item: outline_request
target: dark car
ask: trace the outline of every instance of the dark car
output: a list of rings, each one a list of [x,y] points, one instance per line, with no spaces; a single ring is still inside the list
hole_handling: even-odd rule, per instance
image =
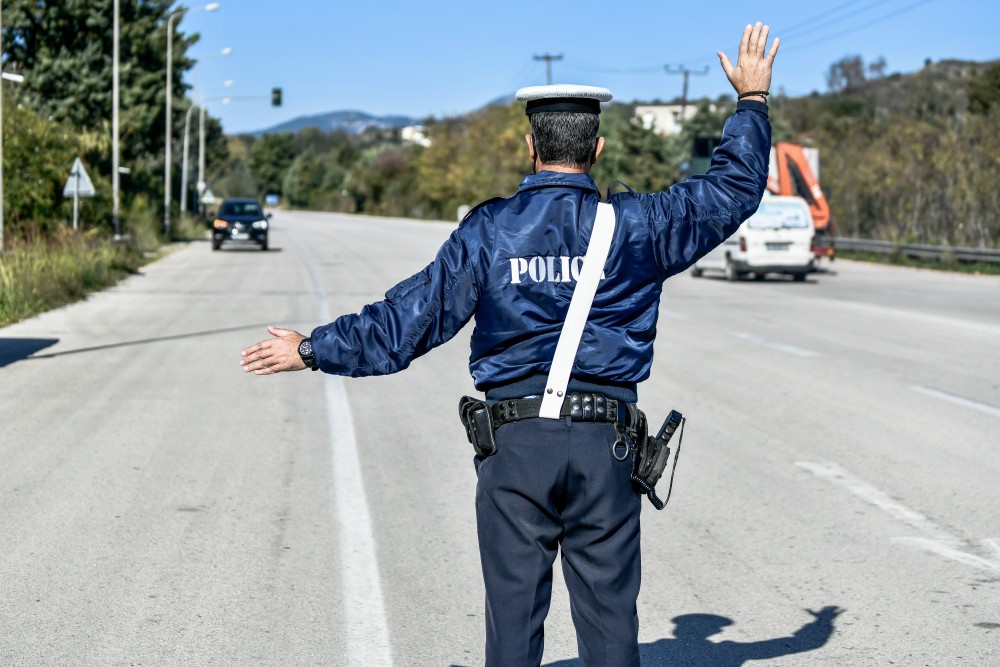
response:
[[[219,250],[224,242],[233,241],[258,243],[262,250],[268,249],[268,231],[271,214],[265,214],[258,201],[251,198],[230,198],[224,200],[219,208],[213,223],[212,238],[212,250]]]

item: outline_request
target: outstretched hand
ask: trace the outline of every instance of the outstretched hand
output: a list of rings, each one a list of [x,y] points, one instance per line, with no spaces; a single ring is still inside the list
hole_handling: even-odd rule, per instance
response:
[[[252,372],[257,375],[264,375],[273,374],[284,371],[293,371],[304,370],[306,366],[298,352],[298,345],[306,337],[295,331],[270,326],[266,329],[274,338],[263,341],[242,351],[240,364],[245,372]]]
[[[743,32],[735,67],[725,53],[720,50],[717,54],[728,78],[738,95],[754,91],[769,91],[773,62],[779,47],[780,39],[775,37],[770,51],[765,54],[766,45],[770,27],[759,22],[754,25],[747,25]]]

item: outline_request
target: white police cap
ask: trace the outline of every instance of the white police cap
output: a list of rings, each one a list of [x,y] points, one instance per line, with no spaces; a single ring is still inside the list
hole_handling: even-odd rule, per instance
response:
[[[606,102],[612,100],[612,93],[607,88],[572,84],[555,84],[557,85],[535,86],[522,88],[517,91],[515,97],[517,101],[527,102],[526,109],[526,115],[543,112],[557,112],[555,111],[600,114],[600,102]]]

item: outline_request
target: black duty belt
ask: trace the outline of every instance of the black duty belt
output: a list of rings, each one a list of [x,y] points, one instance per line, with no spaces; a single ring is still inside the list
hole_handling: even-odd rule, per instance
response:
[[[635,405],[596,393],[573,393],[566,395],[559,416],[577,421],[615,423],[616,436],[611,446],[612,456],[619,461],[625,461],[632,454],[632,484],[637,493],[646,495],[657,509],[662,509],[670,498],[683,432],[684,418],[680,412],[672,410],[655,437],[649,437],[647,418]],[[489,404],[481,399],[464,396],[459,401],[459,414],[468,438],[480,461],[497,453],[496,429],[505,424],[538,417],[542,403],[542,397],[506,399]],[[661,501],[655,492],[655,487],[666,467],[670,454],[669,440],[678,428],[682,431],[678,441],[666,500]]]
[[[611,398],[599,393],[581,393],[574,392],[567,394],[560,412],[560,417],[569,417],[575,421],[616,423],[627,428],[634,427],[638,422],[640,413],[634,404]],[[526,419],[538,418],[543,397],[535,397],[500,400],[490,406],[494,427]]]

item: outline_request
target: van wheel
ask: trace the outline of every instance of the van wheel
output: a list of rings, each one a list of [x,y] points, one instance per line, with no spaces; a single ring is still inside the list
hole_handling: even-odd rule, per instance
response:
[[[731,259],[727,257],[725,267],[725,277],[727,281],[733,282],[739,279],[739,274],[736,269],[734,264]]]
[[[699,278],[703,276],[703,269],[697,267],[693,267],[691,273],[692,277],[697,278]]]
[[[753,279],[756,281],[762,281],[765,279],[766,273],[756,272],[753,275]]]
[[[793,274],[793,280],[796,282],[804,282],[806,279],[806,274],[804,273],[795,273],[797,274]]]

